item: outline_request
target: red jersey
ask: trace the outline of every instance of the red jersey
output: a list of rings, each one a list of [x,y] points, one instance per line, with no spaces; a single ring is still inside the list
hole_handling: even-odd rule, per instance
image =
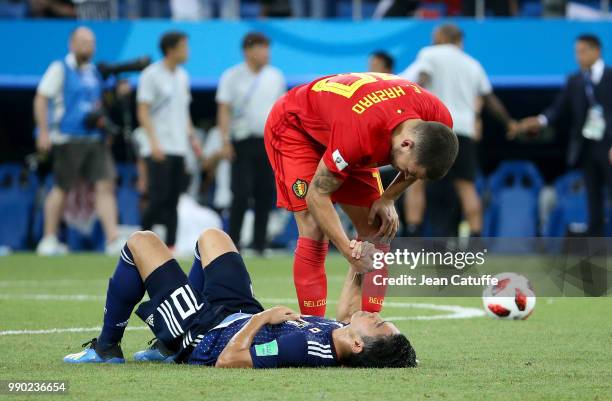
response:
[[[371,73],[350,73],[327,76],[308,84],[296,87],[286,94],[284,111],[288,121],[312,140],[326,148],[322,159],[330,170],[341,178],[346,178],[353,168],[382,166],[390,163],[391,137],[394,129],[401,123],[410,119],[420,119],[426,121],[437,121],[452,128],[452,118],[447,108],[437,97],[414,83],[391,74]]]

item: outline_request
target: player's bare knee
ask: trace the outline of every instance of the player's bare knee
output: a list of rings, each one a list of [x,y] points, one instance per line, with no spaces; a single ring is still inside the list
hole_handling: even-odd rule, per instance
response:
[[[143,248],[155,242],[161,241],[156,234],[151,231],[137,231],[130,235],[127,241],[128,248],[129,248],[133,255],[140,253]]]
[[[325,240],[325,235],[319,226],[314,217],[311,213],[306,210],[304,211],[296,212],[294,213],[300,237],[306,237],[314,240],[321,241]]]
[[[221,230],[216,228],[211,228],[203,231],[198,238],[198,247],[202,263],[204,267],[210,263],[213,260],[225,253],[230,252],[238,252],[237,248],[228,234]]]

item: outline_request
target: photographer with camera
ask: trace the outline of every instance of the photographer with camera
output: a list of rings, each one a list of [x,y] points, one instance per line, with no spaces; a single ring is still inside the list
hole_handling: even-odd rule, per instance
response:
[[[42,255],[54,255],[66,253],[68,248],[58,241],[57,234],[67,194],[81,179],[93,184],[95,188],[95,210],[102,224],[106,238],[106,253],[117,254],[123,245],[118,233],[116,200],[114,190],[115,173],[112,157],[101,130],[102,101],[103,81],[97,67],[91,62],[95,49],[95,37],[92,31],[85,27],[80,27],[71,32],[69,44],[69,53],[64,59],[53,62],[47,70],[38,86],[34,102],[34,111],[37,128],[36,146],[39,152],[45,154],[52,152],[53,160],[54,185],[45,200],[44,211],[44,235],[37,247],[37,252]]]

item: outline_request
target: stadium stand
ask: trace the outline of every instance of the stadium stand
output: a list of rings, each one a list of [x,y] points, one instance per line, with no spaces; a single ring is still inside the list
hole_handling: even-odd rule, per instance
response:
[[[26,249],[30,227],[33,215],[33,208],[36,196],[38,185],[38,181],[35,175],[24,169],[23,166],[16,164],[6,164],[0,166],[0,222],[0,244],[18,250]]]
[[[538,199],[539,193],[543,186],[543,178],[533,163],[522,161],[506,161],[501,163],[498,169],[488,179],[488,190],[490,194],[490,203],[484,214],[484,220],[483,235],[498,237],[538,237]]]

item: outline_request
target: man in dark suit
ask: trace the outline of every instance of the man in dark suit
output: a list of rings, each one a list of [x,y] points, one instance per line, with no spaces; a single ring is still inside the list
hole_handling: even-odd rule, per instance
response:
[[[569,166],[581,168],[585,179],[589,208],[589,236],[604,236],[604,188],[607,186],[612,197],[612,68],[606,67],[601,57],[601,43],[598,37],[586,33],[577,38],[575,47],[576,57],[581,70],[569,76],[563,89],[551,107],[539,116],[524,118],[519,125],[519,131],[535,131],[550,124],[553,125],[569,117],[570,130],[567,159]]]

